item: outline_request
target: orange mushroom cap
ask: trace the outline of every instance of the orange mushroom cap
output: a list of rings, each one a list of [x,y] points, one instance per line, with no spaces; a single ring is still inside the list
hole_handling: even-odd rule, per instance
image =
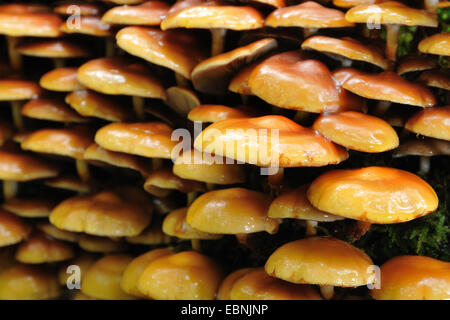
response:
[[[56,204],[54,201],[46,199],[20,198],[12,198],[7,200],[2,204],[2,208],[19,216],[24,217],[36,218],[45,217],[49,217],[50,213]]]
[[[58,175],[59,169],[47,161],[42,160],[39,158],[26,154],[19,153],[0,150],[0,180],[27,181],[38,179],[55,177]]]
[[[48,72],[42,76],[39,82],[42,88],[53,91],[69,92],[81,89],[81,86],[77,79],[77,68],[65,67],[55,69]]]
[[[446,106],[442,107],[436,107],[422,110],[414,115],[406,122],[405,127],[409,131],[426,136],[450,141],[450,106]]]
[[[102,18],[98,16],[81,16],[75,25],[70,24],[69,20],[61,26],[61,31],[67,34],[84,34],[99,37],[106,37],[114,35],[111,25],[108,24],[102,21]]]
[[[139,5],[133,6],[124,5],[122,6],[117,6],[110,9],[103,15],[102,20],[103,22],[111,24],[130,25],[136,25],[159,26],[170,8],[170,5],[162,1],[147,1]]]
[[[171,169],[167,168],[156,170],[151,173],[146,180],[144,184],[144,190],[156,196],[163,197],[167,196],[173,190],[177,190],[184,193],[195,192],[201,192],[205,191],[205,187],[201,182],[183,179],[173,174]]]
[[[188,114],[188,119],[194,122],[197,121],[197,122],[212,123],[228,119],[237,118],[244,118],[252,116],[252,114],[243,110],[238,108],[234,108],[222,105],[215,105],[203,104],[205,105],[200,105],[191,110]]]
[[[83,46],[78,44],[75,42],[63,39],[38,40],[34,39],[32,40],[26,40],[18,44],[16,48],[18,52],[24,55],[36,57],[53,58],[78,58],[90,56],[91,54],[90,50]]]
[[[0,247],[12,245],[20,242],[27,238],[31,234],[32,226],[30,225],[21,218],[3,210],[0,210]]]
[[[81,16],[99,15],[103,11],[103,7],[97,4],[93,3],[71,2],[63,4],[59,5],[58,5],[53,8],[53,12],[62,15],[71,15],[75,13],[74,6],[76,6],[77,13],[78,13],[78,11]]]
[[[445,56],[450,56],[450,32],[445,33],[439,33],[425,38],[420,42],[418,47],[419,51],[424,53]]]
[[[61,122],[67,122],[82,123],[90,120],[81,116],[75,111],[62,101],[57,99],[45,98],[39,98],[31,100],[24,105],[21,110],[22,115],[27,117],[36,119],[52,121]]]
[[[35,98],[40,95],[43,91],[36,82],[29,81],[25,80],[7,79],[2,79],[0,82],[0,101],[28,100],[29,99]]]

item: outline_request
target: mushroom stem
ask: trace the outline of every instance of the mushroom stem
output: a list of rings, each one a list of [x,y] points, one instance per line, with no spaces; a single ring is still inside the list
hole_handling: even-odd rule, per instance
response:
[[[80,178],[83,182],[89,182],[91,177],[90,176],[89,166],[87,162],[85,160],[81,159],[76,159],[76,167],[78,174]]]
[[[191,239],[191,246],[192,250],[199,252],[201,251],[201,247],[200,240],[198,239]]]
[[[307,120],[309,118],[310,114],[309,112],[305,112],[305,111],[298,110],[295,115],[294,117],[294,121],[298,123],[302,123],[302,122]]]
[[[306,227],[306,235],[307,237],[314,236],[317,234],[317,230],[318,222],[316,221],[311,220],[307,220],[305,221]]]
[[[21,112],[21,110],[23,103],[22,101],[11,101],[11,107],[13,122],[15,126],[19,131],[23,131],[24,129],[24,121]]]
[[[107,37],[105,40],[105,53],[106,57],[113,57],[115,54],[115,47],[116,45],[114,37]]]
[[[8,52],[10,64],[12,67],[14,71],[20,71],[22,68],[22,57],[20,53],[16,50],[16,46],[20,38],[11,36],[7,36],[6,38],[8,47]]]
[[[427,174],[429,172],[430,168],[430,157],[425,156],[421,156],[420,159],[420,170],[419,172],[423,174]]]
[[[157,170],[163,167],[163,159],[159,158],[152,158],[152,166],[153,170]]]
[[[144,109],[145,103],[145,99],[141,97],[133,96],[132,98],[133,108],[137,117],[140,121],[145,119],[145,113]]]
[[[306,38],[315,34],[320,29],[316,28],[303,28],[303,34],[304,38]]]
[[[188,88],[189,86],[189,82],[185,77],[180,74],[176,72],[175,73],[175,78],[177,85],[178,86]]]
[[[61,68],[65,66],[65,59],[59,58],[54,58],[53,61],[55,69]]]
[[[400,27],[400,25],[390,24],[386,26],[387,31],[386,56],[390,62],[391,62],[389,67],[391,71],[394,67],[394,63],[396,59],[397,48],[398,44],[398,38]]]
[[[381,100],[383,101],[379,101],[375,107],[374,111],[373,112],[374,115],[379,117],[384,115],[392,104],[390,101],[385,101]]]
[[[188,192],[187,195],[187,206],[190,206],[195,200],[198,194],[197,192]]]
[[[3,180],[3,189],[4,199],[7,200],[8,200],[15,197],[18,191],[18,182],[16,181]]]
[[[425,6],[426,10],[431,12],[433,13],[437,13],[439,0],[425,0]]]
[[[329,300],[333,298],[334,294],[334,286],[328,285],[322,285],[321,287],[320,285],[320,289],[321,295],[322,295],[324,299]]]
[[[226,29],[220,28],[216,29],[211,29],[212,41],[211,52],[211,56],[215,56],[223,52],[225,47],[226,33]]]

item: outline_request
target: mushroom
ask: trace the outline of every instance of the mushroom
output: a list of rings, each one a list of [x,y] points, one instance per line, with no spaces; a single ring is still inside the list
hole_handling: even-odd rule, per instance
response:
[[[425,38],[419,43],[418,47],[419,51],[423,53],[444,56],[450,56],[450,31],[445,33],[438,33],[431,36]]]
[[[24,240],[27,239],[31,232],[32,228],[25,220],[21,218],[3,210],[0,210],[0,247],[3,247],[13,245],[19,243]]]
[[[49,179],[44,181],[44,185],[54,188],[65,190],[73,191],[82,194],[88,193],[90,190],[90,185],[82,181],[79,177],[70,175],[62,175],[58,177],[53,179]]]
[[[133,6],[127,5],[117,6],[110,9],[102,16],[102,22],[114,25],[134,25],[155,26],[159,26],[170,8],[170,5],[162,1],[146,1],[141,4]]]
[[[64,102],[57,98],[38,98],[29,101],[25,104],[23,106],[21,110],[21,114],[29,118],[58,122],[69,123],[84,123],[89,121],[89,119],[85,118],[71,108]]]
[[[250,108],[240,107],[230,107],[222,105],[213,105],[206,104],[202,105],[199,105],[191,110],[186,117],[193,122],[209,123],[213,123],[224,120],[228,119],[237,118],[246,118],[255,116],[256,111],[254,114]]]
[[[79,238],[78,243],[79,247],[85,251],[93,253],[103,253],[101,254],[119,253],[125,251],[128,247],[125,243],[119,240],[105,237],[101,237],[83,234]]]
[[[36,228],[48,236],[55,239],[64,241],[68,242],[77,243],[79,239],[79,234],[56,228],[55,226],[48,222],[39,222],[36,226]]]
[[[418,72],[435,68],[437,67],[436,61],[426,56],[421,56],[409,55],[402,58],[397,64],[396,73],[403,76],[408,73],[414,72]]]
[[[450,141],[450,125],[449,121],[450,117],[450,106],[445,106],[441,107],[437,107],[425,109],[415,114],[406,122],[405,127],[409,131],[425,136],[445,140]]]
[[[71,2],[60,4],[53,7],[53,12],[57,14],[65,16],[69,16],[74,13],[73,6],[77,6],[77,12],[82,16],[93,16],[101,14],[103,11],[103,6],[95,3],[85,3],[78,1],[71,1]]]
[[[61,286],[67,286],[69,280],[71,275],[68,268],[72,265],[78,266],[81,274],[80,285],[86,272],[89,268],[97,259],[93,254],[82,252],[72,259],[68,261],[63,263],[59,268],[58,273],[58,279]]]
[[[173,242],[173,238],[165,234],[162,229],[162,218],[158,216],[154,216],[152,220],[151,224],[138,235],[134,236],[126,237],[126,242],[131,244],[152,246],[163,245],[169,244]],[[155,210],[157,210],[157,206],[155,204]]]
[[[420,83],[427,86],[442,89],[449,91],[450,89],[450,76],[447,71],[446,73],[444,70],[427,70],[420,74],[420,75],[417,80]]]
[[[165,104],[167,105],[176,112],[180,115],[184,117],[193,109],[201,104],[201,103],[195,92],[191,90],[184,87],[177,86],[173,86],[166,90],[166,97]]]
[[[18,216],[26,218],[44,218],[49,216],[51,211],[55,207],[56,203],[54,201],[46,199],[24,198],[9,198],[0,206],[4,209]]]
[[[61,68],[54,69],[44,74],[40,79],[39,85],[43,88],[51,91],[66,92],[71,92],[82,88],[81,84],[77,81],[77,68],[65,67]]]
[[[230,300],[230,293],[233,287],[235,282],[251,271],[255,270],[255,268],[242,268],[244,269],[239,269],[231,273],[224,278],[221,283],[217,293],[217,300]]]
[[[249,83],[249,78],[254,69],[255,69],[260,62],[255,62],[248,65],[243,68],[233,77],[229,83],[228,90],[235,93],[240,94],[243,104],[247,103],[249,95],[253,95]]]
[[[383,2],[387,0],[334,0],[332,1],[333,5],[334,5],[341,8],[350,8],[363,4],[375,4]]]

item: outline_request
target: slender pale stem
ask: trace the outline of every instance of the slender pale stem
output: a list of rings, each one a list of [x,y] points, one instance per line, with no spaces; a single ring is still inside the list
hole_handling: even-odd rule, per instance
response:
[[[391,25],[386,25],[387,33],[386,56],[389,61],[391,61],[390,66],[390,70],[393,70],[394,66],[394,62],[396,61],[396,57],[398,44],[398,38],[400,27],[400,25],[390,24]]]
[[[163,159],[159,158],[152,158],[152,166],[153,170],[157,170],[163,167]]]
[[[18,182],[16,181],[10,181],[4,180],[3,183],[3,192],[5,200],[8,200],[15,197],[18,191]]]
[[[105,53],[106,57],[112,57],[115,55],[115,51],[116,45],[114,37],[107,37],[105,40]]]
[[[324,299],[329,300],[333,298],[334,294],[334,286],[326,285],[322,285],[324,286],[320,286],[320,290],[321,294],[322,295]]]
[[[21,110],[23,103],[22,101],[11,101],[11,106],[13,122],[15,126],[19,131],[23,131],[25,126],[24,127],[24,122],[23,117],[21,113]]]
[[[10,64],[12,67],[14,71],[20,71],[22,68],[22,57],[20,53],[16,50],[16,46],[19,40],[19,38],[17,37],[7,36],[8,52]]]
[[[429,172],[430,168],[430,157],[426,156],[421,156],[420,159],[420,172],[424,174],[427,174]]]
[[[76,159],[76,167],[78,174],[80,178],[83,182],[89,182],[91,179],[88,163],[85,160],[81,159]]]
[[[61,58],[54,58],[53,61],[55,69],[65,67],[65,59]]]
[[[392,102],[388,101],[384,101],[382,100],[378,102],[373,112],[374,115],[379,117],[384,115],[392,104]]]
[[[191,242],[191,246],[192,250],[199,252],[201,251],[201,247],[200,240],[198,239],[192,239]]]
[[[189,86],[189,82],[185,77],[180,74],[176,72],[175,73],[175,77],[177,85],[178,86],[188,88]]]
[[[191,192],[187,193],[187,206],[189,206],[194,202],[197,197],[198,193],[196,192]]]
[[[226,33],[226,29],[211,29],[212,40],[211,55],[211,56],[215,56],[223,52],[225,47]]]
[[[135,112],[136,116],[139,121],[141,121],[145,119],[145,113],[144,109],[145,103],[145,99],[141,97],[133,96],[132,98],[133,108]]]
[[[306,235],[307,237],[314,236],[317,234],[317,229],[318,223],[317,221],[307,220],[305,221],[306,227]]]

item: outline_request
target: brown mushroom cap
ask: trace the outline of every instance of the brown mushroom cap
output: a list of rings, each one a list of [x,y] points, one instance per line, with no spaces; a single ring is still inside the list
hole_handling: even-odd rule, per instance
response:
[[[230,300],[322,300],[322,298],[316,289],[309,285],[295,284],[269,276],[263,268],[258,268],[245,274],[236,281],[233,286],[230,293]]]
[[[127,108],[117,103],[112,99],[108,97],[90,90],[76,90],[67,95],[65,99],[66,103],[68,104],[80,114],[86,117],[94,117],[110,121],[126,121],[133,118],[133,113],[131,108]]]
[[[127,52],[133,55],[144,59],[150,62],[170,69],[180,74],[185,78],[190,79],[193,68],[201,61],[205,59],[207,55],[200,42],[193,33],[189,33],[183,30],[172,30],[162,31],[157,29],[144,27],[136,27],[132,26],[121,29],[116,36],[118,46]]]
[[[39,83],[42,88],[52,91],[69,92],[81,89],[81,86],[77,79],[77,68],[65,67],[55,69],[48,72],[42,76]]]
[[[353,60],[361,61],[376,65],[383,69],[388,69],[388,62],[381,52],[376,46],[363,44],[355,39],[348,37],[344,37],[340,39],[324,36],[311,36],[302,43],[302,49],[310,49],[333,55],[341,56]]]
[[[143,65],[139,64],[134,64],[124,58],[118,57],[113,58],[103,58],[92,60],[82,65],[78,70],[78,81],[82,84],[91,89],[105,94],[116,95],[126,95],[143,97],[165,99],[165,91],[158,79],[151,75],[150,71]]]
[[[242,68],[234,77],[233,77],[229,83],[228,90],[235,93],[246,95],[253,95],[249,83],[248,83],[250,75],[260,62],[256,62]]]
[[[106,237],[100,237],[83,234],[78,238],[78,243],[79,247],[85,251],[95,253],[103,253],[101,254],[116,253],[126,251],[127,245],[123,242],[113,239]]]
[[[344,287],[356,287],[372,283],[373,279],[373,270],[371,270],[373,263],[369,256],[359,249],[346,242],[330,237],[311,237],[287,243],[279,248],[270,256],[265,265],[265,269],[268,274],[280,279],[294,283],[307,284],[330,285]]]
[[[239,269],[231,273],[225,277],[221,283],[217,293],[217,300],[230,300],[230,293],[232,289],[235,282],[248,273],[256,269],[254,268],[242,268],[244,269]]]
[[[18,52],[24,55],[36,57],[51,58],[77,58],[86,57],[91,55],[90,51],[85,47],[71,41],[63,39],[37,40],[33,39],[24,41],[18,44],[16,48]]]
[[[228,188],[230,189],[217,190],[208,192],[202,195],[194,201],[188,209],[187,218],[187,222],[194,228],[200,231],[217,234],[245,234],[265,231],[272,234],[277,232],[278,228],[278,220],[267,217],[267,210],[271,200],[265,195],[256,191],[240,188]]]
[[[2,12],[14,14],[17,13],[44,13],[51,12],[51,8],[47,5],[38,3],[13,3],[9,4],[2,4],[0,7],[0,11]]]
[[[435,139],[428,138],[426,139],[412,139],[402,143],[395,151],[393,154],[394,157],[399,157],[412,155],[419,156],[423,156],[428,157],[440,155],[450,155],[450,141]]]
[[[313,130],[303,127],[289,119],[282,116],[271,115],[257,118],[250,118],[230,119],[214,123],[204,130],[195,140],[194,145],[197,150],[264,167],[276,164],[280,167],[315,166],[321,166],[338,163],[348,158],[348,153],[342,148],[316,134]]]
[[[174,86],[167,89],[166,92],[167,100],[166,98],[165,104],[166,104],[179,114],[185,117],[192,109],[201,104],[201,103],[195,92],[187,88],[182,87],[178,86]]]
[[[55,226],[48,222],[41,222],[36,225],[36,228],[45,234],[51,237],[52,238],[64,241],[75,243],[77,243],[79,239],[79,234],[56,228]]]
[[[450,141],[450,106],[445,106],[443,107],[436,107],[422,110],[411,117],[407,122],[405,126],[406,129],[415,133],[434,138]]]
[[[172,128],[165,124],[160,122],[149,122],[147,123],[116,123],[110,124],[97,131],[95,138],[95,142],[105,149],[113,151],[120,152],[154,158],[163,158],[170,159],[172,149],[177,145],[176,141],[171,141]]]
[[[334,170],[324,173],[313,181],[307,192],[307,196],[312,205],[321,210],[345,217],[374,223],[385,224],[404,222],[426,215],[436,210],[438,206],[438,198],[432,187],[418,176],[406,171],[385,167],[367,167],[362,169]]]
[[[234,118],[243,118],[250,117],[253,115],[245,110],[234,108],[222,105],[212,105],[206,104],[204,105],[200,105],[191,110],[187,115],[188,119],[194,122],[213,123],[224,120]]]
[[[431,87],[434,87],[446,90],[450,90],[450,77],[449,73],[444,71],[445,70],[427,70],[429,71],[425,71],[418,77],[417,81],[424,85]]]
[[[380,285],[380,289],[371,290],[371,294],[374,299],[381,300],[446,300],[450,299],[450,263],[423,256],[399,256],[389,260],[381,266]]]
[[[423,53],[439,55],[444,56],[450,56],[450,32],[445,33],[438,33],[434,35],[425,38],[420,42],[418,47],[419,51]]]
[[[7,200],[2,204],[2,208],[17,215],[23,217],[30,218],[49,217],[51,210],[55,207],[56,203],[53,201],[46,199],[39,199],[17,198],[12,198]]]
[[[9,79],[2,79],[0,82],[0,101],[11,101],[26,100],[34,98],[40,95],[43,91],[36,82],[29,81],[25,80]]]
[[[296,51],[291,51],[275,55],[265,60],[256,67],[250,75],[249,82],[251,92],[260,98],[271,104],[282,108],[307,111],[316,113],[341,111],[348,110],[361,110],[364,106],[364,101],[360,98],[343,89],[336,83],[327,67],[321,61],[308,59],[308,56],[304,52]]]
[[[353,27],[354,24],[346,20],[343,12],[339,10],[325,7],[316,2],[311,1],[307,1],[300,4],[277,9],[268,16],[265,21],[265,26],[274,27],[292,27],[315,28],[330,28]]]
[[[396,70],[397,74],[402,75],[406,74],[406,73],[426,70],[435,68],[438,64],[433,60],[426,56],[416,56],[406,56],[399,61]]]
[[[399,139],[394,129],[385,121],[376,117],[358,112],[347,111],[340,113],[320,116],[313,124],[313,129],[328,139],[347,148],[363,152],[368,152],[372,153],[383,152],[396,148],[399,144]]]
[[[25,154],[0,150],[0,180],[27,181],[38,179],[56,177],[59,171],[54,165],[38,158]]]
[[[122,6],[117,6],[110,9],[102,16],[102,21],[109,24],[134,25],[159,26],[170,8],[170,5],[162,1],[147,1],[139,5],[133,6],[124,5]]]
[[[73,34],[75,33],[80,34],[84,34],[93,36],[98,37],[106,37],[114,35],[111,25],[108,24],[102,21],[102,18],[99,16],[80,16],[77,25],[71,25],[68,21],[61,26],[61,31],[67,34]]]
[[[12,245],[20,242],[27,238],[30,234],[32,229],[31,225],[30,225],[21,218],[14,215],[3,210],[0,210],[0,247]]]
[[[61,176],[53,179],[45,180],[44,183],[46,185],[53,188],[68,190],[73,191],[80,193],[88,193],[90,189],[90,187],[88,183],[82,181],[78,176],[63,175]]]
[[[97,4],[93,3],[85,3],[77,1],[78,2],[72,2],[59,5],[58,5],[53,8],[53,12],[62,15],[66,15],[68,16],[74,14],[73,6],[77,6],[78,11],[81,16],[92,15],[98,15],[102,13],[103,9],[103,7]]]
[[[155,260],[146,267],[138,281],[138,290],[147,297],[157,300],[210,300],[214,299],[218,288],[223,277],[220,269],[213,260],[206,256],[194,251],[187,251],[179,253],[168,255]]]
[[[194,67],[191,76],[194,87],[199,91],[210,94],[224,94],[227,90],[228,85],[234,74],[245,65],[257,60],[277,47],[277,41],[274,39],[266,38],[235,49],[228,52],[217,55],[203,61]]]
[[[89,119],[84,118],[79,114],[62,101],[57,99],[47,98],[39,98],[31,100],[24,105],[21,110],[22,115],[27,117],[36,119],[52,121],[61,122],[66,122],[81,123],[89,121]]]
[[[204,192],[206,188],[201,182],[183,179],[177,176],[173,173],[171,169],[167,168],[162,169],[156,170],[151,173],[146,180],[144,184],[144,190],[151,194],[155,196],[161,197],[165,197],[173,190],[177,190],[184,193],[195,192]]]

